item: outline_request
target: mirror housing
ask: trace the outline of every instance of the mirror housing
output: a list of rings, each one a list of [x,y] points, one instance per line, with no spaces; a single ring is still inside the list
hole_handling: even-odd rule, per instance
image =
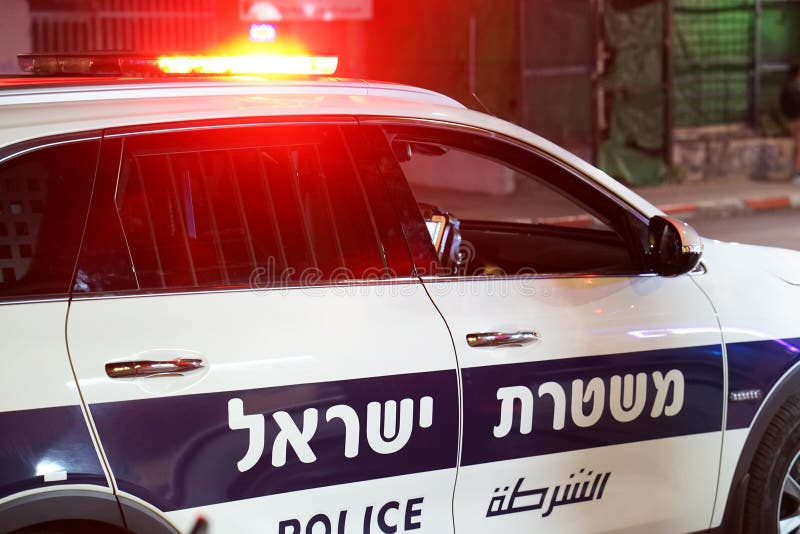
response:
[[[694,228],[686,223],[672,217],[656,215],[650,219],[648,233],[648,247],[647,254],[651,269],[660,276],[676,276],[690,272],[696,267],[700,260],[703,250],[703,243],[701,238]]]

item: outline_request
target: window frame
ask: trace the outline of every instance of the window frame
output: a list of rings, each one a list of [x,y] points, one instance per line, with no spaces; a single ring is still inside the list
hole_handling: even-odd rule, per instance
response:
[[[590,277],[624,277],[657,276],[647,263],[646,248],[649,219],[643,213],[610,190],[567,163],[535,146],[488,129],[440,120],[408,117],[376,116],[359,116],[359,122],[364,126],[378,127],[382,136],[384,128],[394,126],[427,129],[432,132],[431,137],[419,140],[423,142],[436,142],[447,144],[444,136],[450,133],[474,136],[485,141],[507,145],[509,150],[519,151],[556,167],[571,178],[586,194],[599,195],[613,208],[615,216],[621,220],[621,228],[612,225],[612,230],[621,238],[631,256],[633,267],[630,273],[604,273],[584,272],[504,274],[499,276],[491,275],[475,275],[461,276],[426,272],[425,265],[431,261],[428,243],[420,242],[425,223],[417,221],[416,213],[410,216],[409,198],[414,199],[412,189],[405,178],[397,176],[393,173],[383,172],[388,188],[394,195],[393,201],[398,204],[397,210],[414,260],[417,275],[424,281],[448,281],[517,279],[522,278],[544,279]],[[563,187],[546,176],[536,176],[557,192],[562,195]],[[498,158],[500,164],[521,168]]]
[[[77,263],[79,259],[98,174],[98,164],[102,148],[103,131],[99,129],[93,129],[39,137],[17,142],[0,147],[0,165],[5,165],[20,157],[51,148],[76,143],[92,141],[97,141],[94,170],[88,180],[90,184],[87,196],[86,208],[81,216],[79,235],[73,255],[72,266],[62,292],[50,293],[45,293],[37,295],[16,295],[0,296],[0,305],[5,305],[42,302],[61,302],[68,301],[72,290]]]
[[[102,170],[98,171],[96,191],[93,195],[87,226],[111,219],[106,212],[102,217],[94,211],[116,211],[116,194],[126,153],[126,140],[135,137],[188,132],[219,131],[254,128],[290,126],[345,126],[360,135],[356,117],[347,115],[325,116],[293,116],[222,118],[114,127],[105,131],[101,150]],[[376,222],[376,242],[386,269],[384,278],[372,279],[321,280],[312,284],[298,281],[285,284],[271,284],[255,288],[249,285],[235,284],[225,286],[213,285],[190,287],[142,288],[136,278],[132,254],[124,228],[119,216],[114,217],[113,223],[118,236],[115,244],[131,269],[133,284],[126,288],[83,292],[75,290],[76,266],[73,282],[71,298],[78,300],[164,295],[200,294],[219,292],[234,292],[301,289],[311,287],[381,285],[420,282],[410,272],[413,266],[401,226],[392,213],[381,213],[381,223]],[[375,196],[380,193],[386,197],[384,203],[391,209],[390,199],[377,169],[375,183],[369,189],[364,182],[364,170],[354,157],[349,161],[362,183],[366,201],[373,219],[377,217],[375,213],[379,208]],[[353,135],[345,129],[342,133],[342,140],[351,152],[355,149]],[[404,256],[410,273],[392,276],[397,266],[402,266],[404,258],[397,256]],[[388,242],[390,231],[386,231],[387,223],[396,226],[395,237],[392,242]],[[80,266],[86,244],[84,239],[78,261]],[[387,250],[391,247],[395,260],[387,256]],[[114,210],[107,209],[109,201]]]

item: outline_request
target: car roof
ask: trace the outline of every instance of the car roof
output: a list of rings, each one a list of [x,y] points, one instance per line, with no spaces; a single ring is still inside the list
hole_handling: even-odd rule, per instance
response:
[[[0,81],[0,147],[39,137],[124,126],[197,120],[290,115],[354,115],[369,110],[410,109],[437,106],[449,108],[464,108],[457,101],[435,92],[404,85],[332,78],[306,79],[268,79],[253,77],[204,78],[32,78],[7,78]]]
[[[661,212],[646,201],[591,165],[556,145],[518,126],[486,114],[471,110],[450,97],[425,89],[401,84],[336,78],[276,79],[238,76],[234,77],[138,78],[84,77],[40,77],[0,78],[0,148],[21,142],[56,135],[118,127],[217,119],[280,116],[370,116],[415,118],[463,125],[490,130],[532,145],[566,163],[624,199],[648,217]]]
[[[168,96],[267,94],[284,94],[288,95],[305,94],[349,94],[363,96],[386,96],[421,102],[427,102],[459,107],[464,107],[455,100],[439,93],[417,87],[391,83],[329,77],[304,77],[300,78],[244,76],[212,77],[208,76],[131,78],[127,77],[0,77],[0,106],[22,103],[81,102],[135,98],[156,98]]]

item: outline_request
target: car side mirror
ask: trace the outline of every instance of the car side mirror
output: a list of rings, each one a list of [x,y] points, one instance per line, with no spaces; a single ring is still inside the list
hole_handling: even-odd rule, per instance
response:
[[[690,272],[696,267],[700,260],[703,249],[703,243],[701,238],[694,228],[686,223],[674,218],[666,216],[655,216],[650,219],[648,235],[649,247],[647,253],[652,270],[661,276],[676,276]]]

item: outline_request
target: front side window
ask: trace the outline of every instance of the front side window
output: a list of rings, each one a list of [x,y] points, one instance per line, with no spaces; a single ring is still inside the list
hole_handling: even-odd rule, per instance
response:
[[[324,281],[386,277],[387,269],[376,223],[359,170],[348,150],[341,128],[334,125],[278,125],[220,131],[213,130],[139,136],[127,139],[114,200],[140,289],[233,287],[308,284]]]
[[[388,171],[400,175],[408,183],[430,238],[436,271],[464,276],[530,274],[611,274],[637,272],[637,257],[631,246],[629,218],[625,211],[563,167],[548,159],[505,142],[471,133],[420,126],[392,125],[383,128],[386,152],[391,154],[394,165]]]
[[[99,140],[69,142],[28,152],[0,164],[0,297],[15,298],[27,298],[41,296],[65,296],[68,292],[86,216],[97,160]]]

